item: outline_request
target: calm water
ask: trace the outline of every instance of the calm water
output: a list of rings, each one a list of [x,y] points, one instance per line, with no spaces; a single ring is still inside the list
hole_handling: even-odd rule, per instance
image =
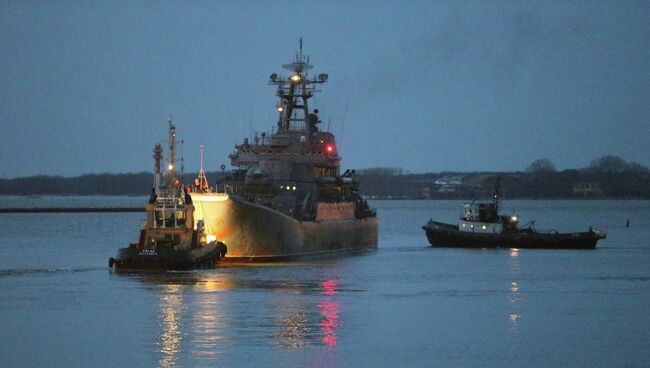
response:
[[[649,366],[650,355],[650,201],[506,201],[506,210],[518,212],[524,222],[536,219],[538,229],[585,230],[590,226],[608,231],[608,238],[595,251],[555,250],[462,250],[429,248],[421,226],[431,217],[453,222],[459,214],[461,201],[374,201],[380,217],[380,250],[361,255],[320,261],[254,266],[233,266],[210,270],[149,275],[119,275],[108,271],[107,260],[120,247],[137,238],[140,214],[0,214],[0,367],[86,367],[145,366],[178,367],[250,366],[381,367],[412,366],[571,366],[598,367]],[[147,198],[111,197],[21,198],[0,196],[0,207],[84,205],[141,206]]]

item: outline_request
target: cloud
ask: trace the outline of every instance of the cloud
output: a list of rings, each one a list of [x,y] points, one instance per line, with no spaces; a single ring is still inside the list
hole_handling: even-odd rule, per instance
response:
[[[489,5],[493,3],[482,3],[477,7],[468,7],[462,4],[437,11],[430,17],[423,17],[425,21],[411,25],[402,32],[402,38],[392,47],[385,47],[385,53],[376,58],[386,67],[376,69],[373,76],[368,79],[373,90],[394,92],[396,88],[403,91],[408,85],[405,80],[412,82],[433,77],[447,78],[456,76],[487,82],[514,83],[519,73],[527,72],[530,64],[557,60],[569,55],[582,45],[595,43],[602,31],[602,26],[583,12],[574,12],[569,8],[534,6]]]

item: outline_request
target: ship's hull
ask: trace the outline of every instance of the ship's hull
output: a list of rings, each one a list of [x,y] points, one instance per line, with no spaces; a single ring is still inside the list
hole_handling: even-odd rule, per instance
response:
[[[115,270],[119,272],[131,272],[157,270],[184,270],[200,268],[211,268],[215,266],[217,262],[226,253],[226,247],[222,244],[218,242],[213,242],[200,248],[189,250],[157,249],[139,249],[133,246],[119,249],[116,258],[109,258],[109,268],[115,266]]]
[[[229,248],[224,261],[253,261],[260,262],[285,260],[308,257],[319,257],[377,248],[378,240],[378,221],[376,217],[357,219],[318,221],[299,221],[273,209],[249,202],[238,196],[218,193],[203,194],[193,193],[192,198],[195,208],[195,221],[203,220],[207,234],[213,235]]]
[[[433,221],[429,221],[423,228],[430,244],[434,247],[490,248],[528,248],[551,249],[595,249],[598,240],[605,238],[605,234],[598,232],[562,233],[556,234],[552,233],[520,232],[501,234],[479,233],[460,231],[457,226]]]

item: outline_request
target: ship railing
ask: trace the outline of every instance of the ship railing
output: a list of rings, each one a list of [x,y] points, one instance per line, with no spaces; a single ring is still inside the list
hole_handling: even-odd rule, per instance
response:
[[[236,194],[242,192],[242,186],[240,185],[234,185],[224,184],[223,187],[223,193],[230,194]]]
[[[216,183],[214,187],[214,192],[217,193],[226,193],[225,190],[226,185],[224,184],[220,184]]]
[[[182,199],[178,197],[158,197],[155,202],[154,207],[159,208],[184,208],[185,206],[183,199]]]

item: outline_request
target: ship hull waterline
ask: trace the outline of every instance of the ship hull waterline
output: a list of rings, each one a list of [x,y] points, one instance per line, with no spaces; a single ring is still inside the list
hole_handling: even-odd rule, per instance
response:
[[[556,234],[552,233],[528,233],[524,232],[508,234],[499,234],[479,233],[460,231],[457,225],[447,224],[433,221],[429,221],[423,228],[425,230],[428,241],[432,247],[484,248],[561,249],[595,249],[598,240],[603,239],[605,236],[595,232],[563,233]]]
[[[217,240],[226,244],[229,253],[220,261],[231,262],[271,262],[307,258],[319,258],[359,252],[376,249],[378,242],[378,221],[376,217],[326,221],[300,221],[270,208],[249,202],[239,196],[221,193],[191,193],[192,199],[195,206],[195,221],[203,220],[206,232],[215,236]]]

